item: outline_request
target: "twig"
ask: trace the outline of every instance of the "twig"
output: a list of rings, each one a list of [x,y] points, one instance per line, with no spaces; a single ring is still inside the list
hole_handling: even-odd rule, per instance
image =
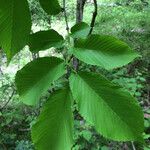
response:
[[[95,23],[97,15],[98,9],[97,0],[92,0],[94,1],[94,5],[95,9],[93,13],[93,17],[92,18],[90,27],[91,27],[89,34],[89,36],[92,32],[95,25]]]
[[[1,109],[1,110],[5,109],[5,108],[11,100],[13,97],[15,93],[15,92],[14,88],[13,91],[8,100],[5,104]]]
[[[67,15],[66,10],[66,0],[63,0],[63,10],[66,24],[66,28],[68,35],[69,33],[69,28]]]
[[[131,142],[133,150],[136,150],[134,143],[135,142]]]
[[[0,66],[0,71],[1,75],[5,75],[4,74],[2,70]]]
[[[76,7],[77,5],[76,10],[76,23],[82,22],[83,18],[84,7],[86,2],[86,0],[77,0],[77,4]]]
[[[27,132],[31,130],[32,129],[28,128],[26,129],[19,129],[19,131],[23,132]]]
[[[69,27],[67,14],[66,9],[66,0],[63,0],[63,9],[65,21],[66,25],[66,29],[69,36],[69,29],[70,31]],[[66,78],[68,79],[71,71],[70,70],[70,69],[67,65],[67,71]],[[70,37],[68,37],[68,41],[70,44]],[[67,59],[67,58],[64,54],[64,58]]]
[[[75,71],[78,71],[79,65],[79,60],[78,59],[74,57],[73,60],[73,66]]]
[[[39,52],[35,53],[32,53],[32,60],[34,60],[38,58],[39,58]]]

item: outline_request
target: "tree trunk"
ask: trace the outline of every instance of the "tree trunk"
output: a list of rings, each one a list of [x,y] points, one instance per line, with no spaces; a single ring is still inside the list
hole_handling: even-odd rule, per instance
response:
[[[82,22],[83,18],[84,5],[85,5],[86,0],[77,0],[76,14],[76,23],[78,23]]]
[[[77,0],[76,11],[76,23],[79,23],[83,21],[83,15],[84,7],[86,0]],[[79,62],[77,58],[73,58],[73,65],[75,70],[77,71],[78,70]]]

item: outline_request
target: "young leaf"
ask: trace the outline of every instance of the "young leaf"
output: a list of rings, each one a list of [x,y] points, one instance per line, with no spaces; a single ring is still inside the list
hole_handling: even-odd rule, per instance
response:
[[[7,56],[8,61],[10,61],[12,57],[24,47],[27,43],[28,38],[30,33],[31,27],[31,18],[28,5],[27,0],[0,0],[0,45],[5,52]]]
[[[71,95],[69,91],[69,89],[65,89],[57,91],[56,91],[49,99],[45,105],[40,115],[37,120],[36,124],[32,126],[32,138],[36,148],[38,149],[36,150],[71,150],[71,148],[73,144],[73,117],[71,107],[71,102],[72,100]]]
[[[111,69],[115,68],[120,67],[127,64],[137,57],[138,57],[138,54],[136,53],[128,47],[128,45],[121,41],[113,37],[109,36],[92,35],[85,39],[80,39],[76,41],[75,46],[73,52],[76,57],[80,60],[88,64],[95,65],[102,67],[108,70]]]
[[[50,30],[46,31],[40,31],[36,33],[30,35],[29,43],[30,49],[33,52],[37,52],[43,50],[45,50],[52,47],[56,47],[57,48],[62,46],[63,42],[63,40],[64,40],[62,36],[58,34],[55,30]]]
[[[78,75],[72,74],[70,78],[70,85],[73,95],[74,98],[77,102],[79,111],[84,118],[95,127],[97,131],[105,137],[111,139],[119,141],[137,141],[141,140],[141,136],[143,132],[144,127],[143,114],[141,110],[141,109],[136,101],[129,93],[125,91],[120,87],[113,84],[102,76],[92,73],[82,72]]]
[[[36,105],[38,102],[42,94],[43,94],[48,90],[52,83],[54,81],[61,77],[61,76],[65,74],[65,67],[62,60],[58,58],[50,57],[45,57],[43,58],[39,58],[27,64],[24,68],[17,72],[16,78],[15,80],[16,84],[20,97],[21,101],[29,105]]]
[[[58,0],[39,0],[40,3],[45,12],[50,15],[56,15],[61,12],[61,8],[59,4]]]
[[[71,36],[74,38],[86,38],[88,36],[90,29],[89,25],[83,22],[82,22],[80,23],[79,23],[75,25],[71,28]]]

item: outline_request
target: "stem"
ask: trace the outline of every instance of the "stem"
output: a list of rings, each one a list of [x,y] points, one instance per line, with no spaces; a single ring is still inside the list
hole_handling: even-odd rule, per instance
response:
[[[2,70],[0,66],[0,71],[1,75],[5,75],[4,74]]]
[[[39,52],[35,53],[32,53],[32,60],[34,60],[38,58],[39,58]]]
[[[66,0],[63,0],[63,9],[66,26],[66,28],[68,35],[68,39],[69,45],[71,43],[70,36],[69,37],[69,32],[70,28],[69,27],[67,14],[66,9]],[[67,71],[66,78],[68,79],[70,75],[71,71],[70,67],[67,65]],[[64,53],[64,57],[66,61],[67,60],[68,62],[67,57]],[[70,57],[70,59],[71,59],[71,58]]]
[[[15,93],[15,92],[14,88],[13,91],[8,100],[5,104],[1,109],[1,110],[5,109],[5,108],[11,100],[13,97]]]
[[[86,0],[77,0],[76,11],[76,23],[78,23],[82,22],[83,18],[84,5],[85,5]],[[74,57],[73,60],[73,66],[75,70],[76,71],[77,71],[79,66],[79,62],[77,58]]]
[[[131,142],[133,150],[136,150],[134,143],[135,142]]]
[[[69,36],[69,28],[67,15],[66,10],[66,0],[63,0],[63,10],[66,24],[66,29]]]
[[[76,23],[82,22],[83,18],[83,15],[84,7],[86,0],[77,0],[76,14]]]
[[[89,34],[89,35],[92,34],[93,28],[94,28],[97,15],[98,9],[97,0],[93,0],[94,2],[94,7],[95,9],[93,13],[93,17],[92,18],[90,27],[91,27]]]

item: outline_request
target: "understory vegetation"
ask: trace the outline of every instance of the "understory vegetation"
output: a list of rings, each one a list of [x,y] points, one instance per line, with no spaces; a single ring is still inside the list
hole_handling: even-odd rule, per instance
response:
[[[74,117],[74,137],[75,141],[72,150],[149,150],[150,148],[150,0],[97,0],[98,8],[98,12],[93,32],[95,34],[114,36],[128,44],[134,51],[141,55],[141,57],[137,58],[126,66],[108,71],[98,66],[93,66],[86,64],[81,61],[78,62],[78,69],[83,71],[101,73],[113,83],[124,87],[125,91],[130,92],[131,95],[137,98],[139,104],[142,108],[144,115],[144,145],[137,142],[115,142],[105,138],[96,131],[94,127],[87,122],[79,113],[76,109],[76,102],[73,106],[72,109]],[[35,52],[30,52],[28,46],[24,47],[22,51],[16,54],[8,65],[7,58],[4,52],[0,48],[0,150],[35,150],[34,145],[31,139],[31,127],[35,124],[36,120],[40,113],[41,108],[50,95],[56,90],[61,88],[66,84],[66,80],[63,78],[59,81],[55,83],[55,87],[53,86],[49,89],[47,93],[40,98],[40,103],[34,107],[25,105],[20,100],[15,83],[15,78],[17,71],[24,67],[28,63],[40,57],[49,56],[54,56],[61,58],[67,53],[60,53],[68,46],[66,41],[62,47],[54,48],[50,48],[45,51]],[[66,28],[66,23],[63,12],[60,13],[56,16],[47,15],[41,7],[38,0],[28,0],[32,18],[32,33],[44,30],[54,29],[64,37],[69,40]],[[66,3],[66,10],[69,28],[69,29],[76,24],[76,0],[68,0]],[[84,7],[83,21],[90,25],[92,17],[94,9],[93,0],[87,0]],[[62,0],[59,4],[63,5]]]

